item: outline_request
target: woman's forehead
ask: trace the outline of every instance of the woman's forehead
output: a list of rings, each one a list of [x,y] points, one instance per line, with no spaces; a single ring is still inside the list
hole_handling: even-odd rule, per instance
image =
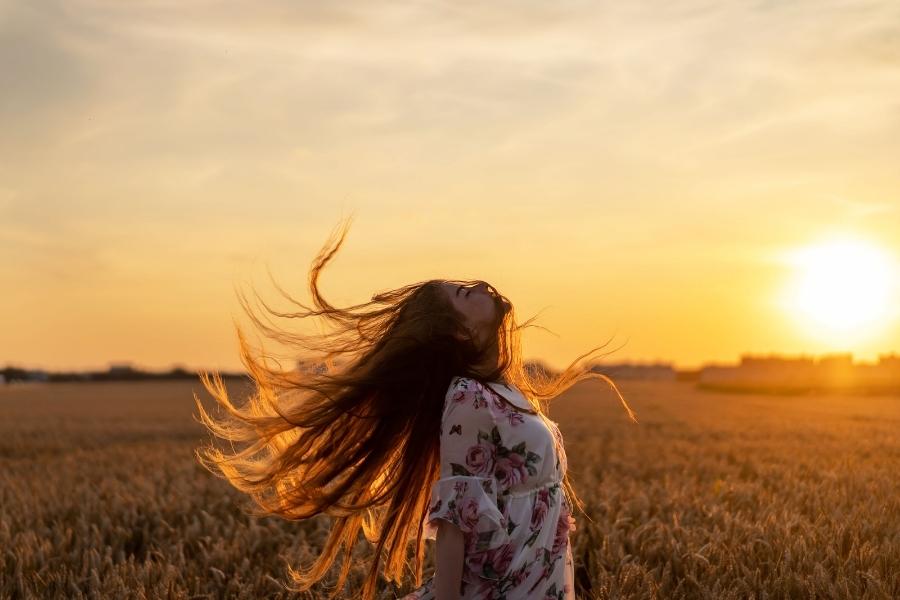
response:
[[[440,286],[449,290],[454,290],[460,286],[464,286],[469,284],[471,282],[464,280],[455,280],[450,279],[446,280],[442,280],[438,282]]]
[[[434,282],[435,288],[448,295],[452,296],[460,284],[445,280],[442,280]]]

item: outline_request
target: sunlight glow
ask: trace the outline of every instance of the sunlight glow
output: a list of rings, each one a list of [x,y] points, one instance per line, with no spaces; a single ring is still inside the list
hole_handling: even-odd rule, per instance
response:
[[[801,321],[820,337],[847,343],[869,336],[887,326],[896,306],[897,267],[890,255],[878,246],[861,239],[845,237],[833,239],[792,251],[787,259],[795,271],[791,281],[784,291],[782,302],[786,310],[795,318]]]

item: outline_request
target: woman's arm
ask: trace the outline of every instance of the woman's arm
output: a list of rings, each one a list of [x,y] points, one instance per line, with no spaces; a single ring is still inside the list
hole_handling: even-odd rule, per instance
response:
[[[438,524],[435,553],[435,585],[434,590],[436,600],[458,600],[460,596],[460,591],[464,553],[464,538],[463,533],[459,527],[443,519]]]

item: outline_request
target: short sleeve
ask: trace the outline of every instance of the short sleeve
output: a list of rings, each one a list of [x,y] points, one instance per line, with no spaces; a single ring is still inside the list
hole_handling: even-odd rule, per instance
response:
[[[448,388],[442,420],[440,444],[441,477],[433,484],[424,533],[425,538],[435,538],[438,519],[444,519],[458,526],[466,538],[467,556],[499,548],[509,542],[507,523],[497,504],[498,484],[493,474],[496,449],[500,445],[499,434],[490,405],[485,396],[483,385],[473,379],[456,377]]]

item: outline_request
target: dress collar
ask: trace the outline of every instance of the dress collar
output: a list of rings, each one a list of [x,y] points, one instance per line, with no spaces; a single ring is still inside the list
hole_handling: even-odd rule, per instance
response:
[[[493,386],[501,386],[510,392],[512,396],[523,401],[524,401],[525,406],[513,401],[512,402],[508,395],[504,395],[503,397],[507,402],[520,409],[528,411],[532,411],[534,410],[525,398],[523,394],[515,387],[499,381],[486,382],[491,386],[491,388],[496,394],[496,390],[493,390]]]

